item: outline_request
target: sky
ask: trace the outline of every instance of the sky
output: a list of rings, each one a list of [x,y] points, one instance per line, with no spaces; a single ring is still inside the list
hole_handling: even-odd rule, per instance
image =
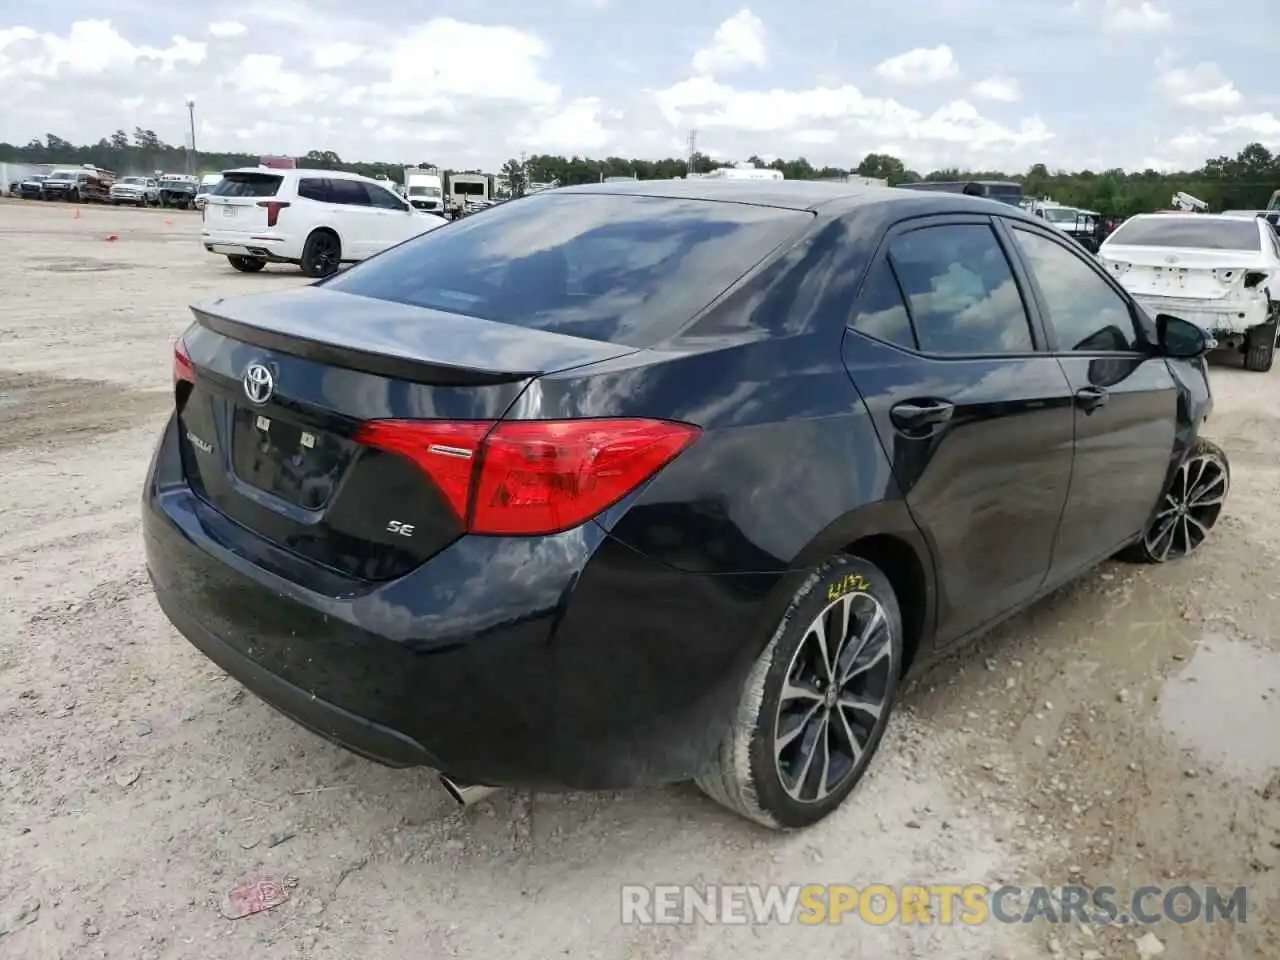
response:
[[[520,152],[657,158],[686,155],[691,130],[700,151],[725,160],[804,156],[816,165],[855,166],[869,152],[891,153],[922,172],[939,168],[1022,170],[1039,161],[1054,169],[1190,169],[1256,141],[1280,152],[1280,82],[1276,71],[1280,0],[964,0],[826,0],[683,3],[676,0],[471,0],[467,2],[292,0],[226,5],[186,0],[62,0],[47,7],[0,0],[0,142],[24,143],[51,132],[74,142],[94,142],[117,129],[149,128],[172,144],[188,140],[187,100],[194,100],[198,148],[288,155],[331,149],[345,159],[435,163],[443,167],[495,169]]]

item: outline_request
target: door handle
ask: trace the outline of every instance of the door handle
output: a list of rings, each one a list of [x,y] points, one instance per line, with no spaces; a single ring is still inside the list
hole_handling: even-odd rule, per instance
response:
[[[930,431],[932,428],[950,421],[955,411],[955,405],[949,401],[933,399],[902,401],[890,409],[890,417],[896,428],[907,434],[917,434]]]
[[[1075,394],[1075,404],[1086,413],[1091,413],[1106,404],[1109,398],[1109,393],[1104,389],[1094,386],[1089,386],[1079,389]]]

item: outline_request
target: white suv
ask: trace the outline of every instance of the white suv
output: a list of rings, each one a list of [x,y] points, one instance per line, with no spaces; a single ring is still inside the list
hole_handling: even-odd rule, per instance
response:
[[[374,179],[339,171],[292,169],[244,168],[224,172],[220,181],[209,190],[203,212],[202,243],[209,252],[226,257],[234,268],[243,272],[259,272],[268,263],[296,263],[308,277],[325,277],[337,271],[342,263],[359,261],[449,222],[442,217],[417,210]]]

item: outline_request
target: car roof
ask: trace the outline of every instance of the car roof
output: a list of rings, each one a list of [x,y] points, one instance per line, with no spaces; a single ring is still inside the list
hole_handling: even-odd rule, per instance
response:
[[[742,203],[801,211],[820,211],[838,214],[861,208],[892,206],[895,211],[912,216],[949,213],[996,213],[1035,223],[1040,222],[1019,208],[998,201],[944,191],[919,191],[854,183],[838,183],[797,180],[762,180],[694,177],[690,179],[648,180],[590,184],[557,188],[542,195],[586,194],[640,196]]]
[[[330,179],[373,180],[371,178],[355,173],[345,171],[303,168],[275,168],[259,166],[250,166],[224,170],[221,176],[225,177],[230,174],[252,173],[284,176],[291,175],[315,177],[322,177]]]

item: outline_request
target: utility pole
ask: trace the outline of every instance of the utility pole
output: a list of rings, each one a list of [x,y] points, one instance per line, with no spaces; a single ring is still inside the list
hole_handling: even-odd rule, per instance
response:
[[[694,172],[694,164],[697,148],[697,135],[698,131],[695,129],[691,129],[688,135],[687,175],[691,176]]]
[[[194,175],[197,164],[196,143],[196,136],[194,118],[194,110],[195,102],[193,98],[187,98],[186,103],[189,112],[190,134],[190,149],[188,155],[188,174]]]

